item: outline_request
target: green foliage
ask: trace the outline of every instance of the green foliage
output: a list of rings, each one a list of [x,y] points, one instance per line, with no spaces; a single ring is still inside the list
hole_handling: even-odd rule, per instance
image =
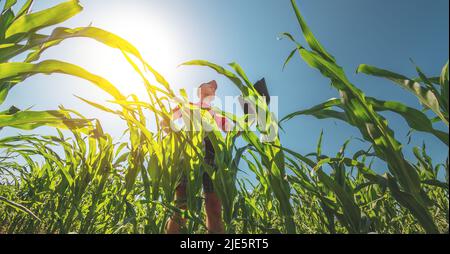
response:
[[[194,60],[183,65],[207,67],[228,78],[241,92],[244,100],[262,112],[264,124],[246,115],[241,118],[214,108],[217,113],[226,117],[243,130],[229,132],[224,136],[208,112],[189,103],[184,89],[177,96],[165,78],[149,65],[134,46],[118,36],[95,27],[68,28],[57,27],[48,36],[38,33],[41,29],[56,25],[80,12],[82,8],[78,1],[68,1],[46,10],[30,13],[31,1],[26,1],[16,14],[11,9],[17,2],[6,0],[0,18],[0,105],[4,102],[10,90],[32,75],[61,73],[87,80],[110,95],[117,109],[78,97],[83,102],[108,114],[112,114],[126,123],[125,140],[119,142],[103,131],[99,120],[85,118],[76,111],[63,108],[44,111],[21,110],[13,106],[0,113],[0,128],[30,130],[43,126],[53,127],[57,134],[47,136],[19,135],[0,139],[0,233],[164,233],[167,222],[174,213],[180,213],[187,221],[186,233],[207,233],[201,194],[201,181],[204,171],[210,174],[217,194],[222,202],[224,222],[228,233],[427,233],[448,232],[448,161],[437,165],[427,153],[425,145],[414,149],[415,162],[405,160],[400,142],[395,139],[394,132],[379,112],[390,111],[403,118],[413,130],[429,133],[448,146],[448,133],[433,126],[438,120],[448,125],[448,63],[439,78],[427,78],[418,67],[419,79],[410,79],[394,73],[365,65],[359,67],[358,72],[390,79],[414,93],[425,108],[433,111],[437,118],[431,119],[422,111],[395,101],[383,101],[367,96],[348,80],[343,70],[314,36],[293,0],[292,6],[310,49],[303,47],[288,33],[283,34],[295,43],[295,49],[286,60],[285,65],[298,53],[311,66],[330,79],[340,96],[306,110],[295,112],[283,118],[280,123],[301,115],[311,115],[319,119],[330,118],[338,119],[358,128],[368,148],[348,156],[346,150],[353,140],[348,140],[335,155],[323,155],[322,142],[326,135],[322,132],[315,152],[303,155],[282,146],[276,118],[237,62],[229,64],[230,70],[208,61]],[[89,38],[121,51],[128,62],[140,76],[147,91],[148,101],[140,101],[136,95],[124,95],[109,81],[75,65],[57,60],[39,61],[41,54],[65,40],[78,37]],[[196,127],[195,131],[168,131],[159,123],[171,121],[173,112],[168,102],[173,100],[181,110],[185,126]],[[187,179],[187,210],[180,210],[175,199],[175,190],[183,174]],[[212,170],[205,162],[202,140],[208,136],[214,146],[217,171]],[[256,178],[255,182],[237,176],[245,165]],[[373,169],[374,160],[386,161],[387,169]],[[24,62],[11,62],[16,56],[27,54]],[[447,183],[439,180],[443,170],[447,176]],[[249,131],[250,124],[256,124],[257,132]],[[237,138],[244,139],[244,146],[238,147]],[[202,118],[191,118],[192,113],[200,114]],[[205,122],[211,131],[201,128]],[[151,123],[157,128],[148,128]]]
[[[338,118],[358,128],[364,139],[371,143],[378,158],[386,162],[390,173],[386,175],[387,186],[395,200],[408,209],[428,233],[437,233],[439,230],[431,214],[431,201],[425,192],[418,173],[410,162],[405,159],[400,142],[395,139],[394,131],[390,129],[387,122],[377,111],[389,110],[399,114],[404,117],[412,128],[422,131],[431,132],[448,145],[448,134],[434,129],[429,119],[418,111],[407,107],[397,102],[384,102],[365,96],[363,92],[350,82],[341,67],[337,64],[335,59],[329,55],[314,36],[306,24],[294,0],[290,0],[294,9],[306,40],[311,49],[307,49],[298,43],[289,33],[283,34],[294,42],[300,55],[307,64],[321,72],[325,77],[329,78],[333,87],[337,89],[340,95],[340,100],[331,100],[308,110],[297,112],[284,118],[289,119],[296,115],[311,114],[319,118]],[[444,101],[430,80],[417,68],[421,81],[425,83],[425,86],[394,73],[365,65],[361,65],[357,71],[388,78],[414,92],[425,106],[433,110],[442,121],[448,125],[448,104],[440,103]],[[344,112],[336,112],[328,109],[338,105]],[[444,73],[442,79],[444,84],[446,78]],[[340,189],[336,189],[336,194],[341,193]],[[324,178],[328,183],[330,179]]]

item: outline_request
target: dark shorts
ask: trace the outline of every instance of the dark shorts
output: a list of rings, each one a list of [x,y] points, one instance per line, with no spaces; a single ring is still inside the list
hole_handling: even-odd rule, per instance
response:
[[[205,163],[212,167],[215,170],[217,170],[217,166],[215,164],[215,154],[213,146],[209,138],[204,138],[203,143],[205,151]],[[210,193],[214,192],[214,189],[211,177],[209,175],[206,171],[203,174],[203,189],[204,193]],[[181,181],[180,186],[185,186],[187,182],[187,179],[185,175],[183,175]]]

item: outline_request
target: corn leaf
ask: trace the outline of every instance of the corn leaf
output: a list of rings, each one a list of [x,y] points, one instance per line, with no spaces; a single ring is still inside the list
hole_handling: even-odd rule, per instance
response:
[[[325,59],[331,62],[335,62],[335,58],[325,50],[325,49],[316,38],[306,23],[297,6],[296,0],[291,0],[291,3],[296,15],[298,22],[301,27],[304,36],[308,44],[311,48],[313,50],[317,53],[319,54]]]
[[[82,11],[82,6],[80,5],[78,0],[72,0],[60,4],[48,9],[33,13],[22,16],[13,22],[9,27],[6,32],[5,37],[8,38],[15,35],[21,34],[25,34],[34,32],[46,27],[54,25],[62,22],[72,17]]]
[[[25,130],[31,130],[43,126],[49,126],[57,128],[68,129],[78,129],[81,131],[82,129],[89,130],[85,128],[90,126],[89,124],[91,120],[85,119],[73,119],[69,118],[65,112],[61,111],[20,111],[10,115],[0,115],[0,129],[6,127],[10,127]]]
[[[6,82],[15,79],[22,81],[33,75],[40,74],[47,74],[60,73],[75,76],[91,82],[103,90],[111,95],[116,99],[121,99],[125,98],[115,86],[105,79],[89,72],[78,66],[64,62],[53,60],[46,60],[37,64],[25,63],[0,63],[0,81],[5,83],[0,83],[0,105],[4,101],[10,89],[15,86],[16,82]]]
[[[448,126],[448,120],[440,110],[440,106],[439,101],[437,95],[432,92],[429,88],[423,86],[419,83],[415,82],[408,78],[404,76],[387,70],[381,69],[376,67],[363,64],[358,67],[357,73],[364,73],[368,75],[385,78],[390,80],[411,92],[416,96],[423,105],[430,109]]]

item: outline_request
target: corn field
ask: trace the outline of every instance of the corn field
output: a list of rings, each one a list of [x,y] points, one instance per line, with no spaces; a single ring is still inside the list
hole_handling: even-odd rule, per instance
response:
[[[56,27],[47,35],[39,31],[60,24],[81,12],[83,8],[77,0],[66,1],[46,10],[31,12],[32,0],[17,8],[16,0],[2,0],[0,22],[0,105],[4,103],[10,91],[30,77],[39,74],[65,74],[89,81],[94,87],[108,93],[118,110],[98,102],[79,97],[80,101],[126,122],[126,141],[119,142],[103,130],[100,120],[86,118],[74,109],[63,108],[35,111],[7,105],[8,110],[0,112],[0,129],[9,128],[32,130],[42,126],[53,127],[57,135],[18,135],[0,138],[0,233],[164,234],[167,222],[174,213],[181,213],[187,221],[185,233],[198,234],[207,233],[201,188],[203,172],[209,172],[223,207],[223,218],[226,232],[232,234],[267,234],[288,233],[292,234],[449,233],[449,202],[448,161],[435,161],[428,155],[426,145],[414,148],[415,161],[405,159],[403,145],[395,138],[395,131],[380,113],[389,111],[405,121],[413,131],[431,134],[448,147],[449,95],[448,64],[429,77],[417,66],[417,77],[412,78],[387,70],[365,64],[359,65],[357,75],[369,75],[376,79],[386,79],[414,95],[423,107],[419,109],[394,101],[384,101],[368,96],[348,78],[336,59],[324,48],[308,26],[294,0],[290,4],[306,42],[303,46],[290,33],[283,33],[283,37],[292,42],[293,48],[285,63],[297,56],[329,80],[338,97],[306,109],[301,109],[278,120],[271,113],[265,99],[260,95],[239,64],[233,63],[225,67],[203,60],[195,60],[184,63],[185,68],[209,68],[226,78],[238,88],[244,98],[265,113],[267,125],[257,125],[257,131],[250,130],[249,115],[239,116],[213,109],[243,129],[223,135],[209,115],[201,112],[213,131],[184,131],[164,133],[160,120],[171,121],[172,110],[168,102],[176,98],[185,115],[196,108],[189,104],[186,90],[174,91],[172,85],[144,59],[138,49],[121,37],[94,26],[72,28]],[[76,65],[58,60],[39,60],[44,52],[71,38],[88,38],[120,51],[141,78],[147,92],[145,100],[123,93],[111,82]],[[272,142],[264,142],[258,137],[270,128],[282,128],[284,122],[304,115],[313,116],[318,119],[337,119],[360,131],[360,139],[370,148],[351,154],[346,150],[355,140],[349,138],[335,154],[322,154],[322,141],[327,135],[318,136],[317,149],[306,155],[285,148],[278,135]],[[203,162],[204,154],[201,143],[206,135],[213,142],[218,171],[214,172]],[[175,202],[175,191],[182,174],[187,176],[187,210],[178,209]],[[237,175],[244,167],[257,178],[255,182]],[[375,160],[385,162],[386,169],[373,168]],[[436,124],[445,124],[446,131],[435,128]],[[245,140],[245,146],[238,146],[237,139]],[[24,61],[16,62],[16,56],[24,56]],[[189,124],[196,125],[195,119],[189,119]]]

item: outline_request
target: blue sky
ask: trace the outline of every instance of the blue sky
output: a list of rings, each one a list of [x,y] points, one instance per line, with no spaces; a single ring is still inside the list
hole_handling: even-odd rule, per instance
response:
[[[295,16],[288,0],[127,0],[81,0],[85,11],[63,24],[67,27],[94,25],[116,33],[136,45],[152,65],[161,72],[175,88],[186,88],[190,94],[198,84],[215,78],[219,83],[219,96],[238,95],[238,90],[227,80],[207,69],[198,67],[176,67],[180,63],[195,59],[204,59],[223,65],[234,61],[240,64],[253,82],[265,76],[272,96],[279,96],[279,115],[284,116],[294,111],[310,107],[339,95],[318,72],[310,68],[297,55],[283,72],[282,63],[294,46],[286,40],[276,40],[281,32],[290,32],[303,42]],[[345,69],[351,81],[368,95],[385,100],[395,100],[419,108],[418,100],[407,92],[385,80],[354,74],[358,64],[365,63],[384,68],[413,77],[417,76],[410,57],[430,76],[438,75],[448,59],[449,32],[449,0],[338,0],[298,0],[298,4],[307,22],[317,37]],[[61,104],[68,108],[75,108],[88,117],[100,118],[105,130],[115,136],[121,136],[124,126],[119,120],[93,109],[75,98],[74,94],[96,101],[101,102],[111,98],[83,80],[61,75],[47,76],[40,75],[31,78],[14,88],[0,110],[13,105],[23,108],[32,107],[37,110],[57,108]],[[142,89],[139,79],[125,63],[121,53],[86,39],[73,39],[49,50],[42,59],[57,59],[72,62],[109,79],[125,92],[141,93]],[[281,134],[282,143],[287,147],[304,154],[314,151],[320,131],[324,130],[324,153],[335,154],[348,137],[360,137],[359,132],[348,125],[331,120],[318,120],[311,117],[297,117],[284,126],[286,133]],[[407,146],[405,137],[409,129],[404,121],[392,114],[385,114],[398,139],[404,143],[407,157],[412,158],[412,147],[425,142],[435,161],[444,161],[448,153],[448,148],[428,134],[415,133],[411,144]],[[62,1],[36,1],[33,10],[39,10]],[[0,134],[6,136],[16,134],[17,130],[6,128]],[[354,140],[351,150],[357,150],[365,146]],[[34,133],[48,133],[53,131],[47,128],[41,128]],[[384,165],[378,164],[378,170],[384,170]]]

